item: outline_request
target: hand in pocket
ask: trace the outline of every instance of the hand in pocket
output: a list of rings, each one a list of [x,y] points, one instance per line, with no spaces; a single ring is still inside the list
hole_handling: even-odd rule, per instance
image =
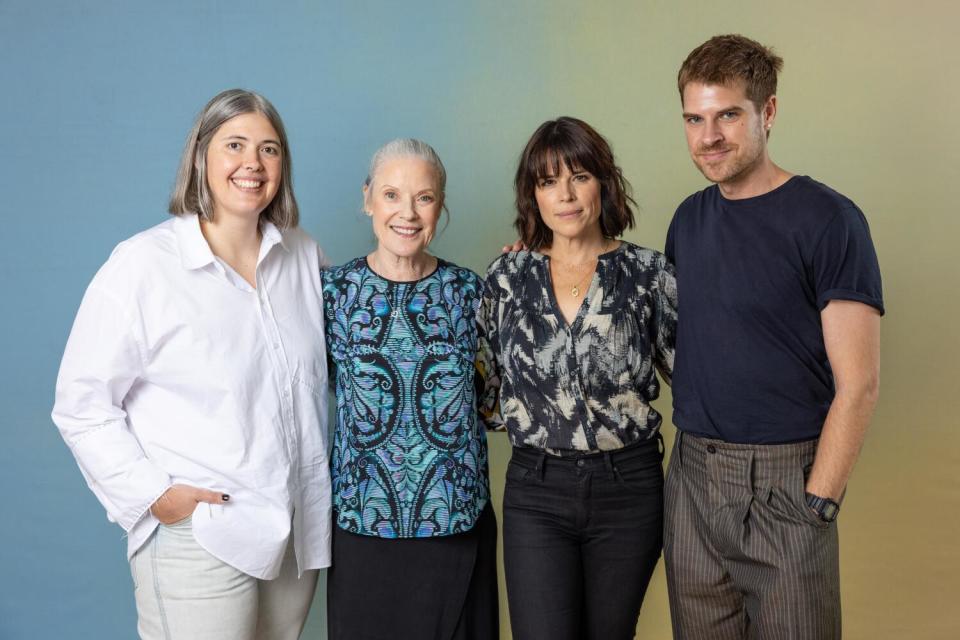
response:
[[[213,504],[223,504],[229,501],[230,495],[182,484],[176,484],[168,488],[154,503],[151,507],[151,512],[163,525],[169,525],[181,521],[192,514],[198,503],[203,502]]]

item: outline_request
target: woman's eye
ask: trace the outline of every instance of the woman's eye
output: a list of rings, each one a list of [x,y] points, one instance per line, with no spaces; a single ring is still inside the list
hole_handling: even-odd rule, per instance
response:
[[[395,200],[397,197],[397,193],[392,191],[388,191],[383,193],[383,195],[385,199],[390,200]]]
[[[268,146],[263,148],[264,153],[268,155],[277,156],[280,152],[279,148],[272,146]]]
[[[546,187],[554,185],[557,181],[553,178],[544,178],[540,180],[539,186],[542,187]]]
[[[434,202],[434,197],[429,195],[422,195],[419,197],[419,201],[426,204],[430,204],[430,203]]]
[[[588,182],[591,176],[588,174],[582,173],[575,176],[574,175],[574,180],[580,182]]]
[[[227,143],[227,148],[231,150],[239,150],[243,147],[242,146],[239,142],[231,142]]]

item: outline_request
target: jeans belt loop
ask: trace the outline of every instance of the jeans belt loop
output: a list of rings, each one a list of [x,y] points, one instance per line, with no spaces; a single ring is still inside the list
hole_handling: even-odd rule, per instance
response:
[[[609,473],[610,477],[613,481],[617,481],[618,477],[618,473],[616,468],[613,463],[611,453],[610,451],[605,451],[603,454],[604,463],[606,468]]]
[[[547,457],[546,451],[540,450],[538,453],[537,463],[535,469],[537,476],[537,480],[542,481],[543,480],[545,471],[546,455]]]

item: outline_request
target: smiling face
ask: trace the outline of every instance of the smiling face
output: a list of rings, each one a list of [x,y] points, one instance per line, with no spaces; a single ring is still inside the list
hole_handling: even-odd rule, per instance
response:
[[[396,157],[385,160],[379,167],[370,184],[364,187],[364,197],[365,209],[372,219],[373,230],[378,240],[378,250],[393,258],[415,259],[423,254],[433,238],[443,205],[437,172],[433,165],[427,161],[416,157]]]
[[[602,210],[601,201],[601,185],[597,178],[587,171],[576,167],[572,170],[562,161],[558,165],[559,172],[553,175],[548,175],[538,179],[534,194],[542,221],[555,235],[566,239],[590,237],[594,235],[601,236],[600,218]]]
[[[769,163],[767,152],[767,133],[776,115],[776,96],[771,96],[760,111],[748,97],[742,83],[731,86],[690,82],[683,89],[683,117],[688,148],[694,163],[708,180],[729,187],[749,184],[763,166]]]
[[[282,176],[282,150],[277,133],[266,116],[260,113],[246,113],[234,117],[222,124],[214,134],[207,149],[205,165],[207,182],[212,197],[215,219],[220,216],[239,216],[256,218],[271,203],[279,188]]]

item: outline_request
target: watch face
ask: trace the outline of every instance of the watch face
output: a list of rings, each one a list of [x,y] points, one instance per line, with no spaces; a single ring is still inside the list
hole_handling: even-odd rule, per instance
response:
[[[828,522],[831,522],[835,520],[839,511],[839,506],[831,501],[827,501],[822,507],[820,512],[822,519]]]
[[[820,497],[806,492],[806,499],[807,503],[817,514],[820,519],[826,522],[833,522],[837,517],[839,510],[839,505],[830,499]]]

